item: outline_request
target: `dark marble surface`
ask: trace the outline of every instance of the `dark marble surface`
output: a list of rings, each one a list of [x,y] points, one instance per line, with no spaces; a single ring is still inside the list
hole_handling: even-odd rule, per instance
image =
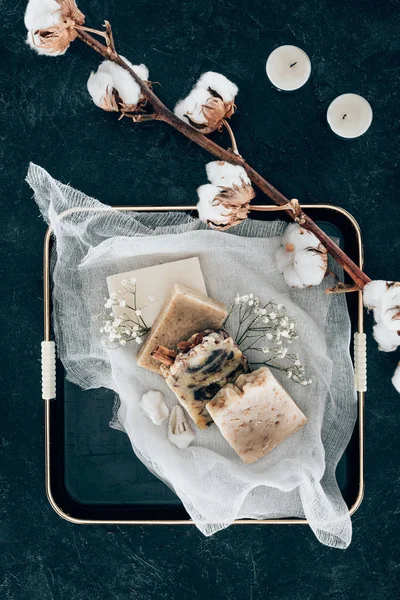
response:
[[[2,405],[0,424],[1,471],[0,476],[0,597],[6,600],[102,600],[207,598],[293,600],[398,598],[400,563],[399,397],[389,383],[398,357],[378,353],[372,340],[369,344],[369,389],[366,401],[366,496],[354,518],[353,544],[345,552],[322,547],[306,527],[233,527],[207,540],[192,527],[89,527],[71,525],[57,517],[45,498],[43,472],[43,417],[39,386],[40,375],[39,346],[42,336],[42,240],[45,229],[24,179],[30,159],[44,167],[54,176],[110,204],[193,204],[196,186],[205,182],[206,154],[163,124],[133,125],[95,108],[86,91],[86,79],[99,60],[77,41],[64,57],[52,59],[35,55],[24,43],[23,1],[2,1],[0,162],[2,233],[1,389]],[[284,1],[148,1],[86,0],[80,4],[89,25],[97,26],[105,17],[112,21],[119,51],[134,62],[146,62],[161,98],[171,105],[185,93],[203,70],[218,69],[239,84],[238,112],[233,121],[243,155],[283,192],[304,202],[329,202],[345,207],[359,220],[365,239],[367,271],[371,277],[399,279],[398,192],[399,124],[399,5],[397,1]],[[282,42],[300,45],[311,56],[313,71],[311,82],[296,94],[283,95],[271,90],[265,75],[265,60],[271,50]],[[365,95],[374,107],[374,124],[364,137],[346,143],[328,132],[325,115],[328,104],[338,94],[351,91]]]

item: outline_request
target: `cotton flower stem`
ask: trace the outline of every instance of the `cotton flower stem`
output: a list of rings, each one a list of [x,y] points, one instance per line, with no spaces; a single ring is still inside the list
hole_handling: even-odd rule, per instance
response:
[[[122,112],[120,117],[119,120],[125,117],[131,118],[133,122],[137,123],[141,123],[146,122],[157,120],[161,120],[161,116],[157,113],[153,113],[149,114],[148,113],[138,114],[134,114],[130,113]]]
[[[232,146],[232,152],[236,155],[240,157],[241,156],[239,152],[238,153],[238,149],[235,137],[232,129],[226,119],[222,119],[223,124],[227,130],[230,137],[231,142]]]
[[[301,223],[302,227],[312,232],[327,249],[330,254],[347,273],[351,277],[358,289],[362,290],[371,280],[316,224],[312,219],[303,212],[301,208],[296,217],[292,208],[286,208],[290,203],[289,199],[281,193],[248,164],[243,157],[223,148],[185,123],[166,107],[150,88],[116,52],[109,53],[109,47],[102,44],[87,32],[80,28],[76,28],[77,37],[99,54],[106,60],[110,60],[129,72],[139,86],[144,97],[158,115],[158,119],[165,122],[220,160],[224,160],[230,163],[242,166],[246,171],[252,183],[268,196],[276,204],[284,208],[288,215],[293,219]]]
[[[329,288],[328,287],[325,291],[326,294],[330,294],[347,293],[359,291],[360,288],[356,285],[346,284],[339,282],[336,286]]]
[[[116,52],[113,35],[111,25],[109,21],[105,20],[104,25],[106,32],[107,38],[106,36],[106,41],[109,53],[109,54],[116,53]]]

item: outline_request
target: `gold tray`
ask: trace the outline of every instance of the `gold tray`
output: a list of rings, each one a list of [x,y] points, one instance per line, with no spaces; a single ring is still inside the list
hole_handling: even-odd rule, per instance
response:
[[[74,502],[67,498],[68,494],[62,481],[63,465],[63,450],[60,446],[63,428],[61,404],[64,400],[59,398],[57,393],[57,399],[44,401],[45,417],[45,475],[46,491],[49,502],[57,514],[68,521],[78,524],[149,525],[173,525],[194,524],[189,518],[153,518],[147,515],[143,518],[131,518],[124,507],[108,509],[100,517],[97,509],[83,506],[78,511]],[[314,219],[320,215],[329,216],[328,223],[339,219],[348,229],[347,238],[354,236],[352,247],[352,259],[363,269],[363,247],[360,227],[352,215],[340,207],[322,204],[312,205],[301,205]],[[362,502],[364,491],[364,392],[357,392],[358,402],[358,421],[353,436],[357,437],[357,473],[353,475],[356,480],[356,487],[349,508],[350,515],[354,514]],[[48,228],[44,241],[44,258],[43,267],[44,289],[44,341],[51,341],[51,289],[50,256],[52,229]],[[189,212],[197,209],[193,206],[153,207],[147,206],[135,207],[114,206],[109,209],[130,212],[165,212],[178,211]],[[275,518],[260,520],[237,520],[233,524],[261,524],[265,525],[292,524],[307,524],[307,519],[289,518]],[[358,333],[363,333],[363,307],[362,292],[350,295],[357,296],[355,305],[357,314],[355,328]],[[264,205],[251,206],[252,215],[259,213],[281,212],[286,217],[282,207]],[[91,209],[76,208],[61,213],[60,218],[64,217],[73,212],[83,212]],[[63,375],[57,367],[57,384],[63,379]],[[147,512],[151,511],[151,506]]]

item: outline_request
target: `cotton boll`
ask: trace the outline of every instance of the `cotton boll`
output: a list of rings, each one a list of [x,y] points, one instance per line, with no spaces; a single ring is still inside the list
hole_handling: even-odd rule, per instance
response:
[[[278,268],[282,273],[287,284],[291,287],[301,288],[318,285],[321,283],[326,273],[328,260],[326,248],[321,244],[314,234],[302,228],[298,224],[294,223],[288,225],[281,239],[282,246],[278,249],[275,256]]]
[[[199,217],[202,221],[215,223],[219,225],[227,223],[229,219],[230,211],[223,207],[221,204],[213,203],[216,197],[221,191],[219,187],[211,184],[206,184],[201,186],[197,190],[197,192],[199,199],[197,206]]]
[[[396,331],[389,330],[386,326],[380,323],[381,324],[375,324],[373,328],[373,335],[375,340],[377,341],[379,350],[385,352],[391,352],[397,349],[400,344],[400,336],[398,336]]]
[[[311,232],[301,227],[296,223],[290,223],[287,227],[282,237],[282,245],[287,245],[295,247],[291,250],[298,251],[303,250],[307,248],[317,248],[320,244],[318,238]]]
[[[326,255],[315,251],[304,250],[296,252],[293,265],[299,277],[303,283],[308,286],[315,286],[320,284],[324,277],[326,272]]]
[[[61,21],[61,9],[59,4],[54,0],[30,0],[28,3],[24,18],[24,22],[28,32],[26,41],[28,45],[38,53],[38,54],[52,56],[57,56],[65,53],[66,49],[58,52],[51,52],[40,47],[40,41],[39,37],[35,32],[38,30],[46,29],[55,25]]]
[[[296,270],[292,264],[284,269],[283,274],[284,279],[288,286],[295,288],[302,288],[306,287],[306,286],[300,278]]]
[[[30,0],[27,6],[25,17],[25,24],[28,30],[27,43],[39,54],[51,56],[58,56],[64,54],[73,40],[77,37],[76,26],[82,26],[85,20],[85,16],[77,7],[74,0],[59,0],[59,2],[52,0]]]
[[[165,403],[163,394],[160,391],[150,390],[142,396],[140,403],[140,407],[145,414],[149,417],[154,424],[160,425],[168,418],[169,412],[168,408]]]
[[[207,176],[210,182],[214,185],[224,187],[231,187],[234,185],[240,186],[244,183],[248,185],[252,184],[246,172],[242,166],[232,164],[226,161],[212,161],[206,165]]]
[[[400,285],[397,283],[388,283],[386,286],[386,290],[381,299],[381,301],[374,310],[375,319],[377,323],[382,322],[389,329],[395,331],[400,330]]]
[[[392,380],[393,385],[398,392],[400,393],[400,364],[399,364],[396,369],[394,374]]]
[[[113,86],[117,91],[123,103],[129,106],[135,106],[138,104],[141,93],[140,88],[129,72],[124,69],[119,65],[110,61],[104,61],[97,70],[102,73],[107,73],[112,77]],[[121,57],[132,69],[133,65],[123,57]]]
[[[207,90],[210,88],[214,91],[218,93],[225,102],[232,102],[237,94],[238,92],[238,87],[232,82],[223,75],[219,73],[210,71],[203,74],[198,81],[195,87],[202,88]]]
[[[26,10],[24,20],[27,31],[34,31],[47,28],[58,23],[61,19],[61,9],[59,4],[54,0],[29,0]]]
[[[216,130],[220,130],[223,125],[223,120],[231,117],[235,110],[234,97],[237,91],[237,87],[221,74],[210,72],[203,75],[186,98],[177,103],[174,109],[175,114],[182,120],[205,135]]]
[[[175,115],[185,122],[190,124],[193,126],[197,124],[202,125],[206,125],[206,117],[203,111],[203,107],[209,99],[210,95],[208,91],[204,89],[198,89],[194,88],[186,98],[177,103],[174,109]]]
[[[94,102],[98,107],[108,111],[117,111],[118,108],[113,95],[113,81],[109,72],[101,72],[99,70],[95,73],[91,73],[87,83],[87,88]]]
[[[370,309],[377,307],[380,302],[382,297],[387,290],[387,282],[382,280],[376,280],[369,283],[364,287],[363,294],[364,305]]]
[[[276,257],[277,266],[279,270],[283,273],[286,268],[287,267],[293,263],[293,258],[290,253],[286,251],[284,247],[279,247],[276,252],[275,259]]]

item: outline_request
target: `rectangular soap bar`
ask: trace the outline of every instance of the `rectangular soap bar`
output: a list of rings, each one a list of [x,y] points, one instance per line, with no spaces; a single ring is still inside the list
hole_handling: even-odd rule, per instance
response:
[[[175,284],[171,292],[139,351],[137,355],[137,361],[138,365],[155,372],[160,373],[160,362],[154,359],[151,354],[159,345],[172,349],[176,349],[178,343],[191,337],[194,333],[207,329],[218,329],[224,321],[227,315],[227,310],[224,304],[214,300],[200,293],[181,285]]]
[[[122,291],[121,281],[126,280],[136,279],[136,294],[137,306],[141,308],[144,320],[148,326],[152,326],[172,289],[174,284],[180,284],[200,293],[206,294],[206,288],[198,257],[185,259],[135,270],[110,276],[107,279],[108,290],[110,294]],[[113,309],[115,313],[121,312],[129,314],[129,308],[119,312],[117,306]]]
[[[242,460],[246,463],[252,463],[263,457],[279,444],[305,425],[307,421],[306,417],[276,379],[267,367],[262,367],[252,373],[241,375],[234,384],[228,384],[205,406],[224,437]]]
[[[178,354],[167,373],[166,382],[195,423],[197,427],[204,429],[213,421],[205,406],[227,383],[236,381],[239,376],[249,370],[247,360],[232,338],[224,331],[198,333],[194,338],[201,338],[197,344]]]

